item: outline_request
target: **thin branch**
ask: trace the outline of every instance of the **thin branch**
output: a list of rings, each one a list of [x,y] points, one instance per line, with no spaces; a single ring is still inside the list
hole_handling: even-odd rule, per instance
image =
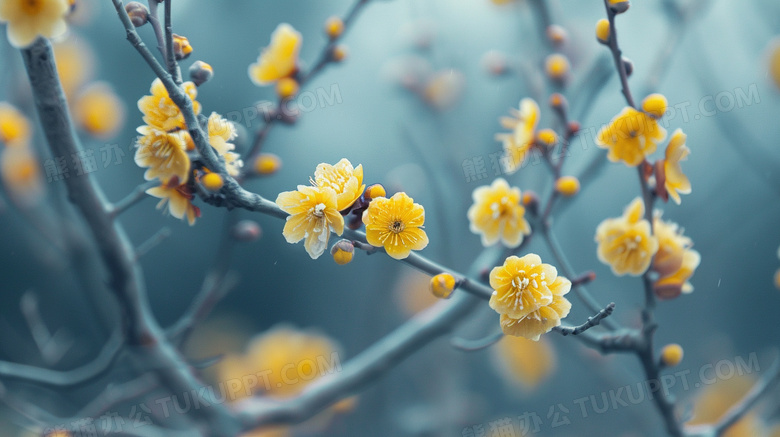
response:
[[[448,301],[443,301],[417,315],[352,359],[345,363],[340,372],[320,378],[312,382],[300,395],[293,398],[274,400],[260,397],[252,398],[237,405],[237,410],[245,431],[253,429],[263,425],[300,423],[338,401],[355,393],[401,363],[405,359],[437,338],[450,332],[457,323],[471,313],[476,307],[477,300],[473,297],[465,294],[458,294]]]
[[[599,325],[602,320],[610,316],[614,310],[615,306],[615,302],[612,302],[603,309],[593,316],[589,317],[585,323],[577,326],[559,326],[552,329],[564,336],[571,335],[578,335],[595,326]]]
[[[148,20],[153,29],[157,43],[157,47],[163,58],[163,59],[167,59],[167,52],[165,39],[161,24],[159,20],[158,8],[159,0],[148,0],[149,9]]]
[[[124,335],[118,328],[112,334],[96,357],[87,364],[70,370],[55,370],[37,367],[25,364],[0,361],[0,377],[7,379],[19,379],[54,386],[76,386],[94,379],[105,373],[111,366],[124,345]]]
[[[135,257],[136,261],[140,259],[150,251],[157,246],[171,235],[171,231],[169,227],[166,226],[159,230],[153,235],[148,239],[138,246],[136,249]]]
[[[176,84],[181,84],[182,80],[179,74],[179,67],[177,63],[174,51],[173,38],[171,19],[171,6],[172,0],[165,0],[164,12],[165,14],[165,29],[166,59],[168,70]]]
[[[110,217],[115,218],[147,197],[146,192],[149,189],[160,185],[159,180],[154,180],[139,185],[128,195],[114,204],[109,204],[107,208],[107,213]]]
[[[615,65],[619,75],[623,94],[627,102],[631,107],[635,107],[635,103],[628,84],[628,76],[625,65],[623,61],[621,48],[619,48],[615,23],[616,14],[610,7],[609,0],[604,0],[604,4],[607,12],[610,30],[609,44],[608,45],[612,54]]]
[[[469,352],[482,350],[491,346],[499,342],[504,336],[503,331],[499,331],[482,338],[471,340],[458,337],[453,337],[450,341],[451,346],[462,351]]]
[[[95,419],[123,402],[130,401],[147,393],[159,386],[159,382],[153,374],[147,373],[137,378],[118,384],[112,384],[107,387],[91,401],[83,407],[74,417],[79,418],[90,417]]]
[[[181,346],[186,340],[195,327],[206,318],[211,311],[235,286],[238,282],[238,276],[234,273],[221,274],[216,272],[210,272],[205,281],[198,296],[194,299],[190,306],[174,325],[167,329],[167,335],[170,341],[177,346]]]

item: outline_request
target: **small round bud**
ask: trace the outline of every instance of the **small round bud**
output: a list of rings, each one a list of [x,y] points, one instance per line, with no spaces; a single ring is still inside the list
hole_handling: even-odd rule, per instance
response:
[[[549,102],[550,106],[557,110],[564,110],[568,107],[568,103],[566,98],[562,94],[558,93],[553,93],[550,97]]]
[[[573,136],[574,135],[580,131],[581,127],[580,123],[577,121],[570,121],[567,126],[567,130],[569,134],[569,136]]]
[[[342,265],[347,264],[352,261],[354,254],[354,246],[352,242],[343,238],[333,245],[331,249],[331,254],[334,260],[337,264]]]
[[[628,0],[609,0],[609,6],[612,11],[616,14],[620,14],[626,12],[629,8],[630,4]]]
[[[455,288],[456,282],[455,278],[450,273],[441,273],[431,278],[430,283],[430,290],[434,296],[443,299],[447,299],[451,297],[452,293]]]
[[[622,63],[626,72],[627,77],[630,77],[632,74],[634,69],[633,62],[629,59],[625,57],[622,58]]]
[[[568,58],[561,54],[552,54],[547,57],[545,63],[545,71],[549,78],[558,82],[563,82],[568,76],[570,69],[570,64]]]
[[[327,36],[331,39],[335,39],[342,35],[344,28],[344,23],[342,19],[336,16],[332,16],[325,21],[324,30]]]
[[[233,226],[231,233],[235,240],[243,242],[249,242],[254,241],[260,238],[262,234],[262,230],[257,222],[250,220],[241,220]]]
[[[667,109],[668,105],[667,99],[663,95],[656,93],[647,96],[642,102],[642,110],[652,117],[655,118],[661,118],[665,113]]]
[[[299,86],[298,82],[294,78],[286,77],[281,79],[277,82],[276,89],[277,93],[281,99],[288,99],[296,95],[299,90]]]
[[[217,173],[209,172],[202,176],[200,181],[202,186],[207,190],[211,192],[216,192],[220,190],[224,185],[224,181],[221,175]]]
[[[678,344],[668,344],[662,348],[660,356],[661,361],[664,366],[669,367],[673,367],[679,365],[683,358],[684,352],[683,348]]]
[[[521,200],[524,207],[530,211],[528,212],[534,213],[537,211],[539,203],[539,199],[537,195],[534,191],[530,190],[525,190],[522,194]]]
[[[176,60],[182,60],[188,58],[193,51],[193,48],[186,37],[179,35],[175,34],[172,34],[173,42],[173,50]]]
[[[131,1],[125,5],[125,10],[134,26],[136,27],[140,27],[148,22],[148,16],[149,12],[146,6],[136,1]]]
[[[610,32],[610,25],[608,19],[600,19],[596,24],[595,30],[597,41],[603,44],[609,44]]]
[[[189,68],[189,74],[190,78],[195,85],[199,86],[206,82],[212,78],[214,74],[213,69],[210,65],[200,60],[193,63]]]
[[[331,54],[332,58],[334,62],[342,62],[348,55],[348,50],[345,45],[339,44],[334,47]]]
[[[780,269],[779,269],[775,272],[774,277],[774,284],[777,289],[780,290]]]
[[[567,197],[573,196],[579,192],[580,188],[580,184],[579,180],[575,177],[571,176],[563,176],[558,178],[555,184],[555,189],[561,194]]]
[[[494,50],[490,50],[483,55],[481,61],[482,66],[490,75],[499,76],[504,74],[507,72],[508,66],[507,58],[504,53]]]
[[[386,197],[386,191],[384,187],[380,184],[375,184],[366,188],[364,196],[366,200],[369,200],[380,197]]]
[[[557,47],[562,45],[566,42],[568,38],[568,34],[566,30],[562,26],[553,24],[547,27],[546,32],[547,37],[553,45]]]
[[[281,158],[274,154],[268,153],[262,153],[255,159],[253,168],[256,173],[260,175],[270,175],[276,172],[281,168],[282,164]]]
[[[558,137],[555,131],[549,128],[545,128],[538,131],[536,138],[536,143],[548,147],[553,147],[558,141]]]

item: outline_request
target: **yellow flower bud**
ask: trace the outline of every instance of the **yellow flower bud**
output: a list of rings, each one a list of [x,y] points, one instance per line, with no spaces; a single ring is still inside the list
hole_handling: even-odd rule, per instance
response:
[[[563,176],[558,179],[555,186],[556,190],[564,196],[569,197],[574,195],[578,193],[580,189],[580,184],[579,180],[575,177],[571,176]]]
[[[196,86],[199,86],[206,82],[212,78],[214,73],[212,66],[204,62],[199,60],[192,64],[189,69],[189,74],[191,79]]]
[[[384,187],[380,184],[375,184],[368,187],[365,192],[365,196],[366,200],[370,200],[379,197],[386,197],[386,191]]]
[[[297,94],[299,90],[299,85],[297,81],[292,78],[287,77],[279,80],[276,86],[276,90],[281,99],[286,99],[291,98]]]
[[[538,205],[539,199],[535,192],[531,190],[527,190],[522,193],[522,199],[521,199],[523,206],[529,209],[535,209]]]
[[[538,131],[536,141],[537,139],[537,144],[546,146],[551,147],[555,145],[558,141],[558,137],[555,131],[551,129],[547,128],[546,129],[542,129]]]
[[[545,71],[549,78],[556,81],[564,81],[567,77],[570,70],[570,64],[568,58],[561,54],[552,54],[547,57],[545,63]]]
[[[663,364],[668,367],[672,367],[677,366],[681,362],[683,358],[684,352],[683,348],[678,344],[668,344],[662,348],[660,357]]]
[[[125,10],[130,18],[131,21],[135,27],[140,27],[148,22],[148,17],[149,11],[144,5],[139,2],[135,1],[131,1],[125,6]]]
[[[651,116],[655,118],[659,118],[663,116],[666,111],[668,104],[667,99],[663,95],[656,93],[647,96],[642,102],[642,110]]]
[[[342,265],[346,264],[352,261],[354,254],[354,245],[349,240],[343,239],[334,244],[331,250],[331,254],[334,260],[337,264]]]
[[[176,60],[182,60],[188,58],[193,51],[193,48],[186,37],[176,34],[172,34],[173,42],[173,50]]]
[[[261,153],[255,160],[254,165],[254,169],[257,174],[262,175],[270,175],[274,173],[280,169],[282,165],[282,161],[277,155],[269,153]]]
[[[222,188],[224,184],[224,180],[219,174],[210,172],[201,177],[201,185],[206,189],[211,192],[217,192]]]
[[[348,51],[345,45],[338,45],[333,48],[332,53],[332,58],[334,62],[340,62],[344,60],[347,56],[348,55]]]
[[[551,43],[556,46],[559,46],[565,43],[568,38],[568,35],[566,31],[562,26],[553,24],[547,27],[546,34]]]
[[[455,289],[456,281],[452,275],[448,273],[441,273],[431,278],[430,283],[430,289],[434,296],[444,299],[450,298],[454,289]]]
[[[609,7],[614,13],[619,14],[627,11],[630,5],[629,0],[609,0]]]
[[[336,16],[332,16],[327,19],[325,23],[324,29],[327,36],[331,39],[335,39],[339,37],[343,33],[344,29],[344,23],[342,19]]]
[[[599,42],[603,44],[608,44],[610,36],[610,27],[608,19],[600,19],[596,24],[596,37]]]
[[[568,103],[566,99],[562,94],[558,93],[553,93],[550,97],[549,102],[550,106],[555,109],[566,109]]]

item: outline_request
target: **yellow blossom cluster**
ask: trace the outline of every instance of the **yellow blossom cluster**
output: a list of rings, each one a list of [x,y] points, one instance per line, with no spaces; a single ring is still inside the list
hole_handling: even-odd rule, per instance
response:
[[[560,325],[562,319],[568,315],[572,304],[563,296],[570,291],[571,283],[566,277],[559,276],[555,267],[543,263],[537,254],[528,254],[522,257],[511,256],[505,260],[504,264],[491,270],[489,278],[490,286],[494,291],[489,302],[490,307],[501,315],[500,322],[503,332],[508,335],[520,336],[536,342],[541,335]]]
[[[138,137],[135,158],[136,165],[147,169],[144,176],[146,180],[159,180],[162,185],[146,190],[148,194],[162,199],[157,208],[167,207],[167,211],[173,216],[180,219],[186,218],[191,226],[201,211],[191,203],[194,198],[193,180],[191,176],[193,169],[189,153],[195,151],[195,146],[187,128],[183,115],[171,99],[160,78],[153,81],[150,91],[151,95],[143,96],[138,102],[138,108],[143,114],[143,119],[146,124],[137,128],[137,132],[142,136]],[[243,163],[237,153],[233,152],[235,145],[229,142],[236,136],[235,126],[215,112],[209,116],[206,128],[210,145],[225,162],[228,175],[237,176]],[[194,113],[198,115],[201,111],[201,105],[196,99],[198,90],[193,82],[186,82],[181,85],[182,89],[192,101]],[[214,190],[217,184],[211,183],[207,189]],[[202,172],[211,173],[205,167]]]
[[[428,238],[422,228],[424,223],[424,209],[404,192],[395,193],[391,198],[386,198],[384,191],[372,185],[368,191],[363,183],[363,173],[362,164],[354,168],[348,159],[343,159],[334,165],[322,163],[318,165],[311,186],[298,185],[297,190],[280,193],[275,203],[289,215],[282,233],[290,244],[304,240],[304,247],[312,259],[317,259],[326,250],[331,232],[341,235],[345,226],[344,216],[351,213],[359,213],[366,230],[366,240],[371,246],[382,247],[392,258],[401,259],[408,257],[412,250],[420,250],[427,246]]]
[[[666,138],[666,130],[658,124],[658,120],[646,112],[640,111],[631,107],[626,107],[605,126],[597,134],[595,141],[599,147],[608,149],[607,158],[613,162],[623,161],[628,166],[635,167],[644,161],[647,156],[655,152],[658,143]]]
[[[644,218],[645,208],[641,198],[636,198],[625,210],[621,217],[606,219],[597,226],[595,240],[598,244],[598,257],[601,262],[610,266],[614,274],[619,275],[629,274],[636,276],[643,274],[648,268],[659,246],[657,238],[652,235],[650,222]]]
[[[531,234],[531,228],[525,217],[525,209],[521,204],[522,194],[518,187],[510,187],[506,180],[498,178],[489,186],[482,186],[475,189],[472,195],[474,203],[467,212],[471,232],[481,235],[483,246],[491,246],[500,240],[506,246],[512,248],[518,247],[522,242],[525,236]]]
[[[531,98],[523,98],[519,104],[519,109],[512,108],[510,111],[511,117],[502,117],[500,121],[503,127],[511,130],[511,132],[496,134],[495,139],[503,143],[503,148],[505,153],[504,160],[506,164],[506,172],[511,174],[519,169],[525,158],[533,145],[536,130],[540,116],[540,109],[537,103]]]

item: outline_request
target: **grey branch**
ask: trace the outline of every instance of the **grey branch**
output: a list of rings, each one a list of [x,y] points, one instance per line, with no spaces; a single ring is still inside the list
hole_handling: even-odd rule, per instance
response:
[[[559,326],[552,329],[565,336],[570,335],[578,335],[599,324],[602,320],[611,315],[615,307],[615,303],[613,302],[593,316],[589,317],[586,322],[578,326]]]
[[[499,342],[504,336],[503,331],[498,331],[482,338],[472,340],[459,337],[452,338],[450,342],[453,347],[462,351],[469,352],[482,350],[491,346]]]
[[[346,363],[340,372],[325,376],[314,381],[298,397],[282,400],[272,400],[264,398],[252,398],[236,406],[245,431],[262,425],[299,423],[343,398],[350,396],[397,365],[409,356],[435,339],[450,332],[456,324],[475,309],[477,301],[472,295],[458,294],[449,301],[443,301],[414,317]]]
[[[142,200],[147,197],[146,192],[149,189],[159,185],[159,181],[155,180],[144,183],[138,186],[128,195],[114,204],[109,204],[106,212],[113,218],[118,216]]]
[[[121,330],[117,329],[106,342],[101,351],[92,361],[82,366],[69,370],[54,370],[23,364],[0,361],[0,377],[7,379],[20,379],[38,383],[56,386],[75,386],[91,380],[99,376],[108,370],[121,350],[124,340]]]

